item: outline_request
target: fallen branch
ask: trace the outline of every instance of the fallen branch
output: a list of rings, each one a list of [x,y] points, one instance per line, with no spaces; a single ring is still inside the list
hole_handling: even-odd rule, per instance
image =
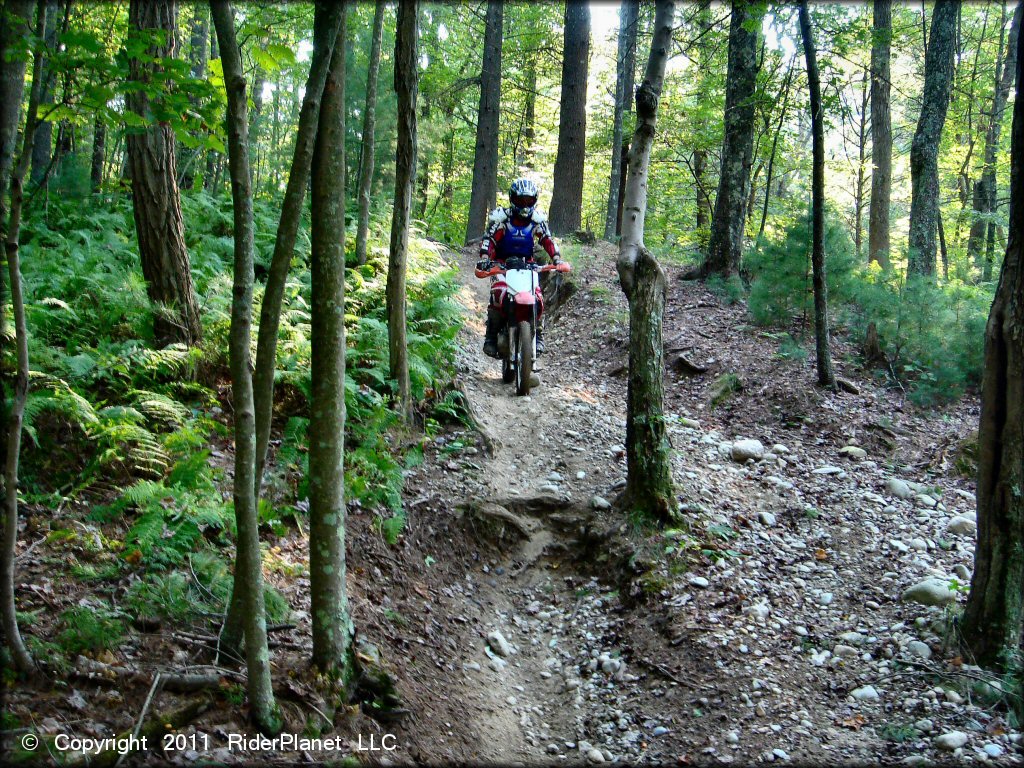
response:
[[[149,682],[148,677],[145,672],[124,667],[116,667],[80,656],[76,659],[75,666],[69,671],[69,676],[100,685],[119,685],[142,684]],[[244,682],[244,676],[226,669],[217,668],[209,673],[177,673],[163,672],[159,673],[163,688],[170,691],[187,693],[220,688],[224,677]]]
[[[161,674],[157,673],[154,677],[151,687],[145,700],[143,706],[132,734],[132,741],[137,739],[149,708],[161,682]],[[113,767],[117,768],[129,752],[123,751],[119,756],[115,762]]]
[[[97,753],[68,753],[60,764],[67,768],[114,768],[125,755],[138,751],[143,739],[149,742],[148,746],[160,748],[159,737],[163,734],[183,728],[197,718],[211,706],[212,701],[209,696],[203,696],[188,702],[177,709],[168,712],[158,713],[143,725],[137,725],[133,732],[124,732],[115,737],[118,744],[124,747],[123,751],[118,749],[110,749]]]
[[[715,692],[720,692],[717,687],[697,682],[693,680],[684,680],[672,673],[669,669],[658,663],[640,656],[634,656],[633,658],[642,665],[657,672],[667,679],[680,685],[698,688],[704,690]]]
[[[705,373],[710,369],[706,366],[691,361],[682,351],[671,351],[669,352],[673,352],[666,362],[667,367],[671,368],[677,372],[686,375],[697,375]]]

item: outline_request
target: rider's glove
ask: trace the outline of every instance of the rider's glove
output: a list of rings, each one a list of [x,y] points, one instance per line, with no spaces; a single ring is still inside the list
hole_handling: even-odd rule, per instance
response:
[[[487,259],[482,259],[476,263],[476,269],[483,271],[489,270],[490,266],[490,261]]]

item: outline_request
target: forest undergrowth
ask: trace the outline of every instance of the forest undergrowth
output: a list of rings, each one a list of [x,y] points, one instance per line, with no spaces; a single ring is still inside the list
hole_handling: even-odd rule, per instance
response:
[[[231,200],[199,193],[183,197],[188,242],[203,321],[203,343],[190,349],[178,344],[155,349],[152,336],[154,307],[148,299],[138,261],[129,198],[113,195],[88,208],[77,200],[49,202],[29,219],[22,248],[27,305],[31,327],[32,387],[26,409],[23,490],[28,536],[62,553],[61,575],[88,584],[88,597],[54,617],[35,611],[20,615],[31,647],[59,674],[79,653],[102,654],[116,647],[131,627],[158,626],[161,621],[216,631],[231,591],[234,521],[230,489],[230,383],[226,350],[230,322]],[[409,344],[411,380],[422,432],[401,429],[390,403],[384,297],[387,255],[378,230],[371,232],[369,261],[347,273],[346,494],[350,506],[371,512],[384,539],[393,543],[404,528],[403,470],[422,461],[422,446],[445,422],[462,418],[457,392],[450,391],[460,313],[452,298],[457,285],[445,248],[413,233],[409,280]],[[278,534],[308,526],[307,467],[310,386],[309,237],[300,238],[286,290],[276,373],[274,452],[260,509],[261,527]],[[257,275],[269,261],[277,218],[273,203],[262,200],[256,207]],[[268,620],[279,623],[288,619],[288,602],[267,586]],[[2,361],[10,371],[14,356]]]

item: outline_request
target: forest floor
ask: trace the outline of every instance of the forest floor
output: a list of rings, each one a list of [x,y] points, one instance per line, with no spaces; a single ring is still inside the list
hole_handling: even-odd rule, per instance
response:
[[[679,491],[689,524],[671,532],[647,532],[607,505],[623,482],[627,308],[614,276],[615,248],[597,243],[574,260],[577,294],[548,319],[540,388],[520,399],[500,379],[499,365],[479,352],[487,284],[472,277],[473,253],[461,257],[467,318],[461,374],[484,437],[475,448],[418,468],[408,490],[420,505],[410,530],[429,520],[448,531],[427,550],[450,567],[418,573],[427,593],[391,600],[413,628],[433,624],[423,660],[401,666],[415,720],[400,735],[411,758],[433,762],[555,763],[560,761],[716,763],[778,761],[811,764],[966,762],[1017,763],[1018,734],[1008,725],[1005,701],[954,649],[955,617],[965,597],[946,585],[968,585],[974,538],[959,517],[974,518],[973,482],[960,473],[962,449],[977,423],[977,399],[921,411],[857,366],[853,349],[834,340],[838,371],[859,394],[825,392],[814,385],[813,361],[782,358],[777,336],[748,325],[743,303],[727,307],[700,283],[684,282],[668,267],[667,344],[709,370],[698,376],[668,373],[666,404]],[[936,608],[900,599],[907,587],[937,577],[953,604]],[[753,438],[765,445],[761,460],[734,461],[731,444]],[[743,386],[712,408],[712,391],[722,374],[737,375]],[[466,536],[449,527],[452,517],[465,520]]]
[[[813,359],[779,355],[779,335],[749,325],[743,304],[726,305],[700,283],[683,282],[669,266],[666,344],[707,369],[703,374],[668,372],[666,394],[675,476],[687,521],[672,531],[650,531],[612,506],[624,480],[627,308],[614,275],[615,248],[601,242],[572,256],[576,293],[548,318],[540,387],[523,399],[501,382],[499,364],[480,352],[487,283],[472,276],[473,253],[458,256],[466,318],[458,373],[480,430],[449,427],[430,440],[421,465],[406,470],[406,528],[396,546],[386,544],[370,510],[349,507],[349,581],[354,622],[361,636],[378,647],[409,713],[386,725],[353,707],[334,719],[340,752],[293,752],[229,747],[227,734],[247,732],[243,709],[223,695],[182,731],[207,747],[164,755],[175,762],[329,762],[353,753],[361,763],[501,763],[610,762],[860,764],[983,761],[1017,765],[1019,734],[1009,724],[1004,696],[955,650],[955,617],[966,596],[943,586],[968,583],[973,557],[973,481],[962,475],[962,448],[977,423],[977,399],[922,411],[859,367],[840,335],[833,343],[838,371],[859,393],[833,393],[814,386]],[[77,673],[59,686],[41,683],[9,691],[5,707],[40,732],[102,736],[131,730],[142,713],[154,673],[207,670],[215,637],[167,625],[139,631],[100,663],[141,672],[116,684]],[[272,633],[276,687],[290,731],[301,733],[323,704],[305,670],[309,647],[307,541],[303,531],[291,529],[269,543],[269,578],[290,601],[294,623]],[[19,561],[21,589],[50,615],[87,599],[88,585],[61,579],[59,551],[41,539]],[[929,592],[936,607],[901,599],[905,589],[930,578],[940,580]],[[152,712],[169,712],[190,696],[162,691],[152,703]],[[727,373],[742,384],[710,403]],[[214,451],[230,467],[230,444]]]

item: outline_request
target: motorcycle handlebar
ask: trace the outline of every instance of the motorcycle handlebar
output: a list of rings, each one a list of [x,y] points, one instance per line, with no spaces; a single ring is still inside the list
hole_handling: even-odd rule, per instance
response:
[[[540,266],[535,264],[528,266],[532,269],[539,272],[556,271],[565,273],[571,271],[571,265],[565,262],[561,262],[557,265],[553,264]],[[484,278],[500,274],[505,274],[506,269],[499,264],[494,264],[489,269],[485,270],[478,268],[474,269],[476,278]]]

